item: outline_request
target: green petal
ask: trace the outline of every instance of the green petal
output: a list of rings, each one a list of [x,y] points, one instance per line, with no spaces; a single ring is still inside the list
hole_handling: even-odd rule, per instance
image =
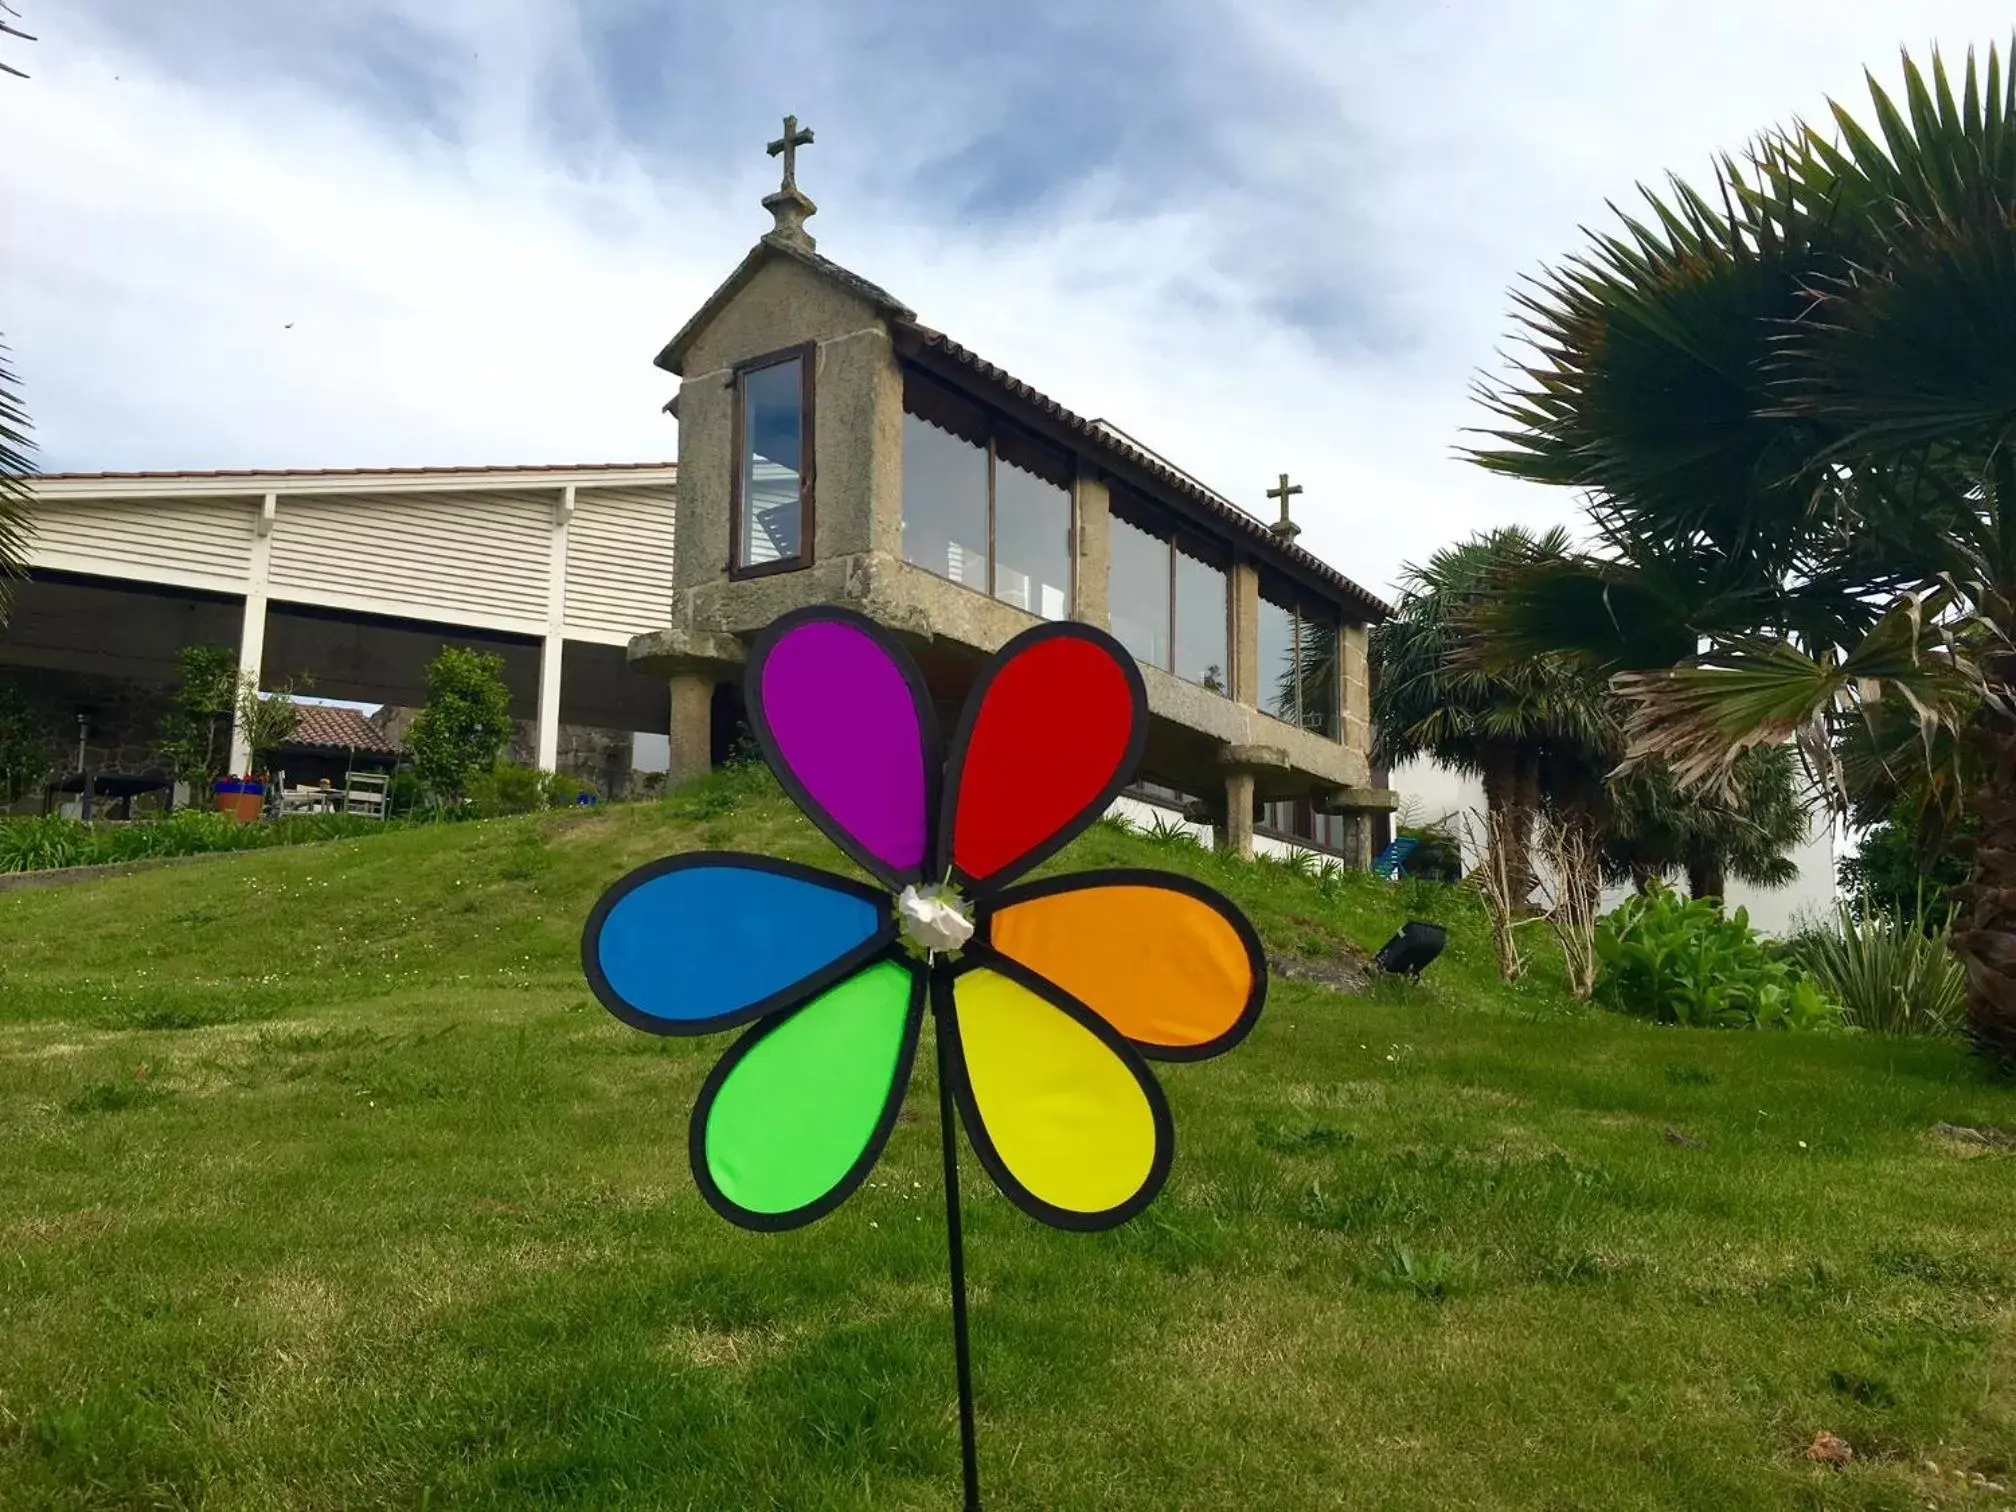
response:
[[[695,1108],[692,1133],[694,1172],[703,1195],[724,1216],[748,1228],[777,1229],[807,1224],[837,1206],[865,1176],[887,1138],[909,1076],[922,1014],[921,981],[905,963],[883,960],[845,979],[801,1008],[760,1022],[728,1051],[709,1079]]]

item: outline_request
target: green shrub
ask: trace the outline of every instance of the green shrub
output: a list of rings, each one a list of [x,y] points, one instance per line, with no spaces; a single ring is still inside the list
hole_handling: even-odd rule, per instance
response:
[[[1399,826],[1395,838],[1413,838],[1418,844],[1402,864],[1402,871],[1408,876],[1452,885],[1462,882],[1464,873],[1460,842],[1445,819],[1428,824]]]
[[[54,816],[8,820],[0,823],[0,873],[60,868],[89,864],[93,854],[94,839],[90,828],[77,821]]]
[[[96,826],[57,816],[0,821],[0,873],[40,870],[290,845],[384,832],[397,824],[357,815],[303,815],[269,823],[241,825],[216,812],[186,808],[158,820]]]
[[[1823,990],[1841,1003],[1847,1024],[1882,1034],[1944,1034],[1956,1031],[1964,1017],[1965,977],[1960,961],[1950,952],[1945,928],[1918,915],[1902,916],[1885,912],[1863,915],[1841,905],[1831,926],[1805,931],[1791,942],[1787,952],[1810,973]]]
[[[537,812],[548,808],[571,805],[586,788],[576,779],[567,775],[509,763],[500,763],[470,781],[468,790],[469,810],[472,817],[490,817]]]
[[[426,670],[427,702],[407,733],[406,743],[423,786],[438,800],[449,802],[461,799],[496,764],[511,735],[510,696],[503,679],[503,659],[497,654],[451,645],[444,647]]]
[[[1817,1028],[1841,1023],[1841,1009],[1800,966],[1776,952],[1751,928],[1744,909],[1725,917],[1712,899],[1686,900],[1657,882],[1597,922],[1596,951],[1601,966],[1594,999],[1607,1008],[1686,1027],[1742,1028],[1746,1027]]]

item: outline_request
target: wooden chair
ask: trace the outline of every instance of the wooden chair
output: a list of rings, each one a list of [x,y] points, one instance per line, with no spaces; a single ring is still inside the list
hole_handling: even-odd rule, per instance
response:
[[[389,804],[389,775],[384,773],[352,772],[347,775],[343,796],[343,812],[347,814],[361,814],[380,819],[386,817]]]

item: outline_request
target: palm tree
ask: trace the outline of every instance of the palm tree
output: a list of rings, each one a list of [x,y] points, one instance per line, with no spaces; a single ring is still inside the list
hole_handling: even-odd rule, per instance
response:
[[[1372,631],[1374,761],[1393,764],[1424,755],[1482,779],[1487,805],[1510,851],[1504,860],[1514,899],[1523,902],[1535,883],[1530,851],[1533,820],[1544,806],[1557,806],[1594,819],[1601,812],[1604,774],[1619,752],[1610,698],[1601,684],[1559,656],[1539,655],[1513,665],[1485,666],[1475,616],[1514,569],[1564,560],[1570,544],[1565,532],[1554,530],[1537,537],[1516,526],[1479,534],[1435,554],[1426,565],[1405,568],[1397,612]]]
[[[30,426],[16,388],[16,380],[6,360],[4,345],[0,345],[0,626],[5,624],[11,600],[10,581],[25,575],[28,525],[28,493],[25,481],[33,472],[27,455],[34,447],[27,434]],[[30,41],[35,39],[0,19],[0,33]],[[0,62],[0,71],[18,77],[27,77],[19,70]],[[0,0],[0,13],[19,18],[15,9]]]
[[[1683,788],[1665,762],[1646,762],[1611,782],[1612,809],[1604,840],[1604,868],[1608,881],[1631,883],[1642,889],[1653,880],[1683,874],[1691,897],[1721,899],[1730,879],[1761,887],[1782,887],[1797,879],[1799,869],[1786,853],[1807,838],[1811,812],[1801,796],[1797,757],[1789,746],[1775,745],[1748,749],[1735,763],[1728,792]]]
[[[1724,157],[1712,197],[1676,181],[1618,234],[1606,234],[1514,296],[1527,359],[1481,394],[1499,422],[1473,460],[1502,473],[1585,490],[1603,547],[1592,557],[1541,564],[1503,598],[1494,623],[1501,654],[1569,650],[1610,672],[1629,705],[1627,760],[1666,759],[1684,783],[1722,783],[1742,750],[1793,740],[1838,797],[1844,788],[1834,751],[1844,731],[1871,714],[1962,750],[1974,775],[1959,800],[1980,824],[1952,943],[1967,969],[1970,1027],[1980,1048],[2016,1066],[2016,83],[1992,48],[1982,71],[1971,54],[1958,96],[1935,54],[1929,79],[1907,56],[1902,108],[1871,79],[1874,134],[1834,105],[1835,138],[1798,122],[1759,140],[1743,165]]]

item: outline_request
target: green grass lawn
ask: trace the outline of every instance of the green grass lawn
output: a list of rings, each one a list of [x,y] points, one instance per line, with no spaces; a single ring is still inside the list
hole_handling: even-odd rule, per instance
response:
[[[575,965],[579,923],[602,886],[663,851],[730,844],[834,863],[836,854],[760,782],[729,774],[666,805],[435,828],[212,861],[0,900],[0,1508],[955,1508],[958,1468],[935,1102],[928,1045],[901,1125],[871,1183],[825,1222],[781,1237],[738,1232],[702,1206],[686,1169],[685,1118],[702,1076],[729,1039],[664,1041],[624,1028],[591,1001]],[[1097,829],[1058,863],[1167,864],[1201,872],[1247,905],[1273,951],[1318,957],[1344,939],[1374,947],[1410,913],[1451,923],[1454,943],[1418,988],[1389,982],[1360,998],[1281,981],[1253,1038],[1221,1061],[1165,1067],[1179,1150],[1165,1196],[1132,1226],[1091,1237],[1043,1229],[1007,1206],[964,1157],[983,1481],[995,1509],[1899,1508],[2009,1505],[1949,1473],[2016,1469],[2016,1157],[1937,1138],[1934,1123],[2016,1126],[2016,1093],[1985,1084],[1953,1044],[1670,1030],[1573,1008],[1546,959],[1514,990],[1495,981],[1481,917],[1459,896],[1354,878],[1335,888]],[[1803,1458],[1818,1429],[1846,1438],[1858,1458],[1837,1472]]]

